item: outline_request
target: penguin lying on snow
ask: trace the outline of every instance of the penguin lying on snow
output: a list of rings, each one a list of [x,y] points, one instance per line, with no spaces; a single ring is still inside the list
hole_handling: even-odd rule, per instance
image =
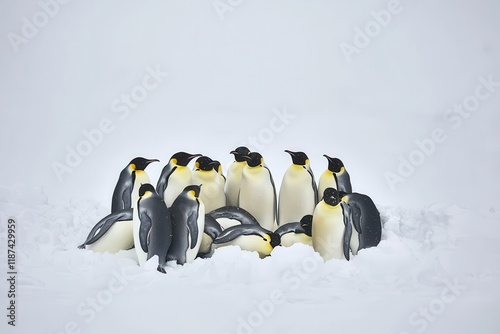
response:
[[[242,250],[251,251],[256,251],[261,258],[268,256],[274,248],[280,244],[280,236],[277,234],[263,228],[259,225],[240,225],[232,226],[223,231],[213,242],[215,248],[230,245],[238,245]]]
[[[312,235],[311,231],[312,227],[312,215],[306,215],[298,222],[293,222],[282,225],[274,232],[280,236],[281,246],[289,247],[296,243],[301,243],[306,244],[312,246]]]
[[[239,225],[255,225],[260,226],[256,219],[244,209],[234,206],[226,206],[212,211],[205,215],[205,227],[200,248],[199,255],[201,257],[209,257],[212,253],[212,243],[222,232],[224,230],[232,226]]]
[[[102,219],[93,227],[84,243],[77,247],[81,249],[86,249],[98,252],[106,252],[115,253],[121,250],[127,250],[133,248],[134,246],[132,234],[132,208],[128,208],[113,212]]]

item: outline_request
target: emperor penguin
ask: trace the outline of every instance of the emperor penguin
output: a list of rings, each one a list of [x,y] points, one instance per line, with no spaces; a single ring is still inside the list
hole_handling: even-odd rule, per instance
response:
[[[277,221],[279,226],[292,222],[298,222],[304,216],[313,213],[315,207],[318,202],[318,191],[314,175],[311,169],[308,156],[303,152],[295,152],[284,150],[291,155],[292,160],[292,164],[285,173],[281,184],[279,196],[278,213]]]
[[[355,228],[351,238],[350,248],[353,255],[357,255],[358,251],[365,248],[374,247],[378,245],[381,239],[382,227],[380,214],[372,199],[368,195],[357,193],[352,193],[348,194],[344,192],[339,192],[341,200],[346,203],[351,208],[353,224]]]
[[[320,196],[322,196],[326,188],[330,187],[334,188],[339,191],[342,191],[348,193],[352,192],[350,177],[341,160],[337,158],[333,158],[326,155],[324,155],[328,161],[328,167],[325,171],[321,176],[319,180],[318,189]]]
[[[144,171],[149,164],[153,162],[157,162],[160,160],[154,159],[146,159],[141,157],[137,157],[132,160],[121,172],[117,183],[113,192],[112,199],[111,212],[115,212],[124,209],[128,209],[135,205],[132,199],[132,195],[137,198],[138,187],[134,189],[134,185],[139,185],[144,181],[150,182],[147,175]],[[135,181],[136,177],[140,179],[137,183]]]
[[[320,254],[325,261],[332,259],[345,259],[349,260],[350,254],[349,254],[352,231],[352,224],[350,208],[346,203],[340,200],[338,191],[334,188],[326,188],[323,194],[323,199],[317,205],[313,213],[312,226],[312,241],[314,250]]]
[[[243,169],[246,165],[246,161],[244,157],[248,155],[250,151],[247,147],[241,146],[234,150],[229,153],[234,155],[235,161],[231,163],[228,169],[225,187],[225,191],[227,200],[227,206],[239,206],[238,198]]]
[[[202,156],[199,154],[191,154],[184,152],[176,152],[170,159],[168,164],[163,169],[160,175],[156,188],[157,193],[161,196],[167,205],[167,207],[170,207],[176,198],[183,190],[187,186],[192,184],[192,172],[187,166],[193,158]]]
[[[200,188],[203,186],[195,185],[191,185],[186,187],[176,199],[170,208],[173,230],[173,236],[172,243],[168,252],[167,261],[174,261],[178,264],[182,265],[186,263],[191,263],[195,258],[199,251],[205,224],[205,207],[203,202],[200,197]]]
[[[222,232],[213,242],[215,248],[231,245],[238,245],[242,250],[251,251],[256,251],[261,258],[268,256],[274,248],[280,244],[280,239],[279,235],[266,229],[265,229],[258,225],[248,225],[237,225],[230,227]]]
[[[141,186],[139,190],[138,211],[140,222],[139,236],[140,244],[135,246],[147,254],[147,259],[150,259],[154,255],[158,256],[158,265],[157,270],[165,274],[167,256],[172,240],[172,224],[170,214],[165,203],[156,192],[154,187],[150,184],[146,183]]]
[[[243,169],[239,195],[239,206],[249,212],[259,223],[263,228],[273,232],[277,227],[275,222],[276,212],[276,192],[274,182],[270,171],[266,165],[261,154],[257,152],[252,152],[244,158],[248,163]]]
[[[310,214],[305,216],[298,222],[292,222],[279,226],[275,233],[279,235],[281,242],[281,246],[289,247],[297,243],[302,243],[308,245],[313,246],[312,241],[312,235],[311,231],[312,225],[312,217],[314,217]]]
[[[100,220],[91,230],[84,243],[77,248],[90,250],[103,253],[105,252],[116,253],[121,250],[128,250],[134,247],[133,230],[133,211],[133,208],[123,209],[111,213]]]
[[[210,158],[206,156],[201,156],[196,160],[194,170],[192,174],[192,184],[202,184],[200,198],[203,202],[205,206],[205,210],[209,212],[226,205],[226,197],[224,191],[224,185],[218,173],[214,169],[214,161]]]

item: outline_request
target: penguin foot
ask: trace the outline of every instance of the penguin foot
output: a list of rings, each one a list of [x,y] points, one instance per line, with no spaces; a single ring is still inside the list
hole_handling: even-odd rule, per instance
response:
[[[161,273],[166,274],[166,272],[163,266],[159,265],[158,264],[157,271],[159,271]]]

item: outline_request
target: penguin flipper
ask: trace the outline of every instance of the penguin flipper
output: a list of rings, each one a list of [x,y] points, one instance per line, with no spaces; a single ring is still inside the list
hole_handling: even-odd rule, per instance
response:
[[[133,220],[133,208],[128,209],[124,209],[114,212],[113,212],[106,216],[97,223],[91,230],[85,242],[77,248],[83,249],[86,245],[90,245],[98,240],[117,222],[127,220]]]
[[[117,212],[122,209],[126,209],[131,208],[131,195],[133,187],[133,174],[131,180],[129,177],[128,172],[125,168],[121,173],[118,181],[113,192],[112,199],[111,208],[111,212]]]
[[[352,204],[354,205],[348,204],[348,205],[351,209],[353,225],[358,234],[362,234],[361,222],[362,218],[362,212],[357,203]]]
[[[218,223],[216,219],[209,214],[205,214],[205,218],[204,233],[205,233],[210,236],[213,240],[222,233],[222,229],[219,223]]]
[[[349,261],[350,259],[350,242],[352,234],[352,223],[351,212],[350,208],[346,203],[342,202],[341,201],[342,210],[343,208],[344,218],[344,224],[345,226],[343,244],[343,250],[345,258]]]
[[[168,184],[168,180],[170,176],[175,170],[178,166],[174,166],[172,169],[170,164],[169,162],[163,169],[161,173],[156,187],[156,191],[160,196],[164,200],[163,195],[166,188]]]
[[[139,237],[140,243],[142,250],[146,253],[148,253],[149,233],[151,229],[152,224],[152,220],[146,212],[141,212],[141,210],[139,210],[140,225],[139,232]]]
[[[273,205],[273,215],[274,219],[277,219],[277,200],[276,189],[274,181],[271,173],[268,167],[264,165],[263,167],[267,169],[269,174],[271,184],[272,184],[274,196]]]
[[[260,225],[256,218],[243,208],[235,206],[225,206],[214,210],[209,213],[213,218],[217,219],[224,218],[237,220],[241,222],[241,224]]]
[[[309,167],[306,168],[311,177],[312,188],[313,188],[315,199],[315,205],[317,205],[319,201],[318,194],[318,189],[314,176],[314,174],[311,168]]]
[[[190,244],[190,249],[194,249],[197,242],[198,236],[199,231],[198,230],[197,219],[198,221],[198,211],[191,213],[188,217],[187,221],[187,225],[190,232],[191,241]]]

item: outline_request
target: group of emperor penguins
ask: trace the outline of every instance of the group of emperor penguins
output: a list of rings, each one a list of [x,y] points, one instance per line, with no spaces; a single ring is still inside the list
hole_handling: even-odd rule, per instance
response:
[[[135,158],[122,170],[112,196],[111,213],[102,219],[93,227],[84,243],[79,248],[112,253],[135,248],[139,265],[143,264],[153,256],[158,256],[158,271],[166,273],[167,263],[183,264],[192,262],[197,257],[210,257],[216,248],[235,244],[244,250],[257,252],[261,258],[268,256],[276,246],[288,247],[296,243],[311,245],[325,260],[350,258],[350,253],[356,255],[360,249],[376,246],[380,242],[382,229],[379,211],[367,195],[352,192],[350,177],[341,160],[324,155],[328,161],[328,167],[321,176],[317,186],[307,154],[285,150],[291,157],[292,163],[285,173],[277,196],[273,178],[260,153],[251,151],[246,147],[241,146],[230,152],[235,157],[227,171],[227,179],[223,174],[220,162],[203,155],[180,152],[174,154],[163,169],[155,188],[145,170],[150,163],[160,161],[156,159]],[[187,165],[196,157],[193,170]]]

